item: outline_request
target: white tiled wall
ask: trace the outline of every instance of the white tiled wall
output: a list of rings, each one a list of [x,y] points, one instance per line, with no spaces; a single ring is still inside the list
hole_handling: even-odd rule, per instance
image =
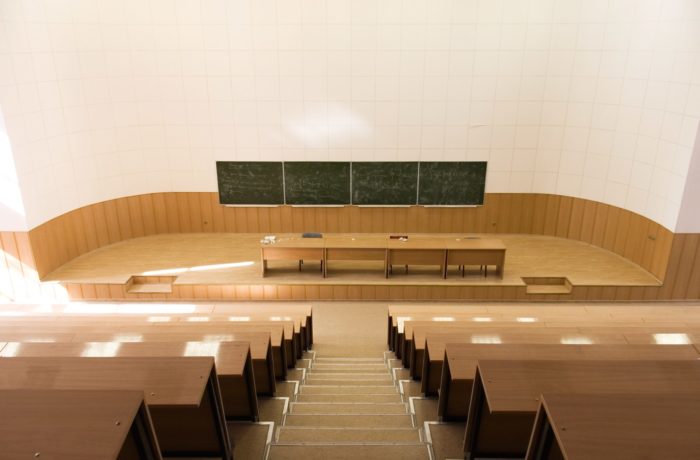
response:
[[[158,191],[216,191],[215,160],[489,160],[487,191],[556,193],[597,200],[631,209],[675,229],[700,114],[700,3],[696,0],[1,0],[0,5],[0,101],[11,140],[30,227],[84,204],[121,196]]]

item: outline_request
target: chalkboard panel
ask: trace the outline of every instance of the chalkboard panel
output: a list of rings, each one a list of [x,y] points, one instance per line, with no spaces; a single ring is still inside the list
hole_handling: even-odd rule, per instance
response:
[[[484,198],[486,167],[486,162],[420,162],[418,204],[423,205],[483,205]]]
[[[358,205],[415,205],[417,198],[418,162],[352,162],[352,203]]]
[[[220,161],[216,163],[219,193],[219,200],[221,204],[253,205],[251,204],[266,205],[284,204],[283,175],[282,162],[228,162]]]
[[[350,203],[350,162],[284,162],[284,168],[286,203],[292,205],[341,205]]]

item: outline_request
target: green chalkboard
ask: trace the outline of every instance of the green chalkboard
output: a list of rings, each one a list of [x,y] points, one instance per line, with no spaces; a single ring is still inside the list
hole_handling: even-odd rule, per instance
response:
[[[218,161],[216,163],[220,204],[249,205],[284,205],[283,172],[282,162],[234,162]]]
[[[350,204],[350,162],[284,162],[284,171],[286,204],[293,205],[337,205]]]
[[[352,204],[361,205],[415,205],[417,198],[418,162],[352,162]]]
[[[486,169],[486,162],[421,162],[419,166],[419,183],[418,204],[423,205],[482,205],[484,200]]]

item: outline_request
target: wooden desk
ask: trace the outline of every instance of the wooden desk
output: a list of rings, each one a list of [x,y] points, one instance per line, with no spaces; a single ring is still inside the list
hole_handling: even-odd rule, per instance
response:
[[[166,457],[208,457],[232,459],[232,451],[215,371],[213,359],[203,357],[171,358],[4,358],[0,359],[0,389],[85,390],[134,390],[143,392],[149,409],[162,455]]]
[[[495,265],[497,274],[502,278],[504,273],[506,248],[501,240],[494,239],[472,238],[456,238],[447,245],[447,257],[445,271],[445,279],[447,274],[447,268],[450,265],[481,265],[485,266],[484,277],[488,276],[488,265]]]
[[[332,260],[375,261],[383,261],[385,276],[387,267],[387,237],[360,236],[342,235],[330,235],[325,238],[324,271],[324,277],[327,276],[327,272],[328,262]]]
[[[25,335],[42,335],[50,337],[58,333],[70,334],[69,340],[83,341],[128,341],[120,338],[113,339],[114,335],[127,337],[135,335],[154,334],[191,334],[185,340],[199,341],[224,340],[231,334],[254,332],[265,332],[270,335],[275,375],[277,379],[286,379],[287,367],[292,367],[295,362],[292,339],[286,339],[286,332],[293,334],[293,322],[240,322],[210,323],[206,322],[176,323],[169,322],[159,323],[135,322],[126,323],[118,327],[109,327],[110,333],[104,333],[105,325],[101,322],[90,321],[83,324],[72,324],[68,322],[45,322],[19,323],[15,325],[6,324],[0,325],[0,337],[10,342],[9,337],[16,337],[20,334]]]
[[[453,421],[466,419],[469,406],[469,401],[478,361],[483,359],[492,360],[496,359],[515,360],[613,360],[617,361],[662,360],[688,360],[699,359],[700,355],[692,346],[684,345],[661,346],[655,345],[615,345],[611,344],[585,345],[507,344],[485,345],[481,344],[449,343],[444,348],[444,362],[441,367],[442,371],[439,384],[438,414],[441,419]]]
[[[249,346],[248,342],[86,342],[84,343],[22,343],[12,349],[10,354],[0,350],[0,357],[78,357],[82,356],[121,357],[168,357],[191,356],[210,356],[214,358],[225,413],[227,420],[258,420],[258,405]]]
[[[324,238],[280,237],[275,243],[265,244],[261,244],[261,275],[264,277],[266,273],[268,261],[281,260],[291,261],[310,260],[319,260],[323,266],[324,256]]]
[[[3,458],[21,459],[40,458],[58,459],[67,458],[78,460],[143,460],[142,452],[150,458],[160,460],[161,456],[149,414],[144,402],[143,391],[4,390],[0,390],[0,442]]]
[[[652,395],[657,393],[670,394],[700,394],[700,362],[696,360],[690,361],[505,361],[479,360],[470,401],[464,448],[466,459],[483,458],[524,457],[526,452],[542,393],[620,394]]]
[[[546,393],[542,397],[525,460],[563,459],[572,460],[589,460],[687,459],[700,458],[700,395],[592,395],[554,394]]]
[[[410,236],[405,242],[398,239],[389,239],[387,243],[387,268],[385,272],[387,277],[392,273],[392,265],[396,264],[403,265],[438,265],[440,268],[440,273],[443,279],[445,275],[446,249],[443,238],[433,238]]]

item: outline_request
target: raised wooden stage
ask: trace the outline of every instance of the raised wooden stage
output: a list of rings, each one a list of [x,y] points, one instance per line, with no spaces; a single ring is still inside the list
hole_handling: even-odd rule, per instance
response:
[[[72,260],[51,273],[43,281],[58,282],[65,286],[72,299],[235,300],[531,300],[539,301],[586,300],[644,300],[647,290],[659,289],[660,281],[641,267],[615,253],[581,242],[557,237],[511,234],[490,234],[483,237],[500,239],[506,247],[506,269],[502,279],[492,270],[486,278],[476,267],[469,267],[463,278],[455,265],[450,267],[447,279],[443,279],[436,267],[411,266],[407,274],[399,268],[391,278],[385,279],[383,261],[332,261],[327,277],[323,278],[319,263],[306,262],[300,272],[296,261],[270,261],[265,278],[261,277],[260,246],[261,234],[219,233],[195,234],[164,234],[132,239],[101,248]],[[479,237],[479,234],[459,235],[454,237]]]

